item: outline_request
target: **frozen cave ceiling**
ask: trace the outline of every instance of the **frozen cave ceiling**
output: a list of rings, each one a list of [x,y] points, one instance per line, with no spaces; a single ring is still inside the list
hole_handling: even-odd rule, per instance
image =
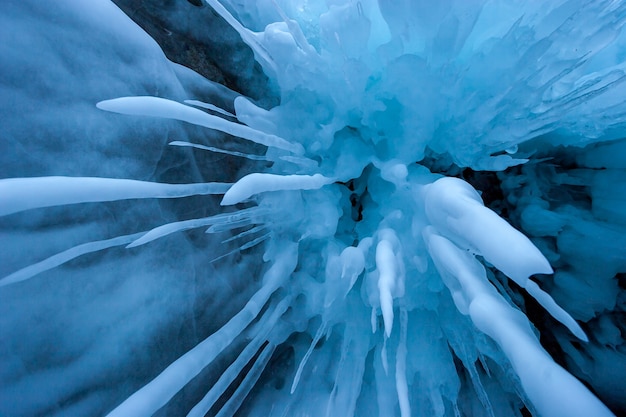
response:
[[[400,415],[567,415],[568,400],[585,416],[592,410],[626,416],[626,125],[623,101],[626,57],[625,6],[579,1],[553,1],[543,8],[496,1],[474,8],[451,0],[434,7],[426,2],[311,2],[224,2],[230,16],[266,37],[245,39],[209,4],[193,0],[102,0],[86,5],[78,0],[5,0],[0,9],[0,117],[0,200],[0,416],[188,415]],[[183,188],[193,183],[233,184],[231,208],[211,190],[200,193]],[[504,330],[471,310],[484,296],[502,313]],[[206,110],[216,121],[173,105],[191,99],[216,106]],[[110,183],[66,182],[66,177],[132,179],[143,183]],[[566,311],[561,315],[532,290],[535,282]],[[264,25],[281,20],[280,12],[298,21],[298,29]],[[135,247],[124,248],[152,229],[160,238]],[[150,96],[172,101],[138,101],[135,107],[116,98]],[[178,191],[150,191],[148,183],[179,184]],[[50,182],[10,184],[9,179],[53,177]],[[583,383],[578,384],[552,371],[561,367]],[[441,177],[460,178],[472,186],[445,183]],[[460,213],[469,215],[458,228],[450,220]],[[533,371],[553,376],[554,385],[537,378]],[[432,108],[452,115],[427,118]],[[529,238],[511,232],[498,216]],[[536,267],[545,259],[554,273]],[[517,279],[515,271],[527,267],[528,275]],[[300,48],[294,54],[283,35]],[[384,37],[374,30],[388,24]],[[281,146],[283,136],[297,144]],[[412,39],[399,29],[404,21]],[[378,59],[363,58],[374,49]],[[589,340],[576,338],[577,327]]]

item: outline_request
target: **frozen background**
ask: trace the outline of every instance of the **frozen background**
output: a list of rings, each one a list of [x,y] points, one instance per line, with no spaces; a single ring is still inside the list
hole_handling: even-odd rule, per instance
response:
[[[94,0],[4,1],[0,4],[0,358],[0,416],[190,415],[469,416],[625,414],[626,330],[626,83],[626,4],[601,1],[523,1],[283,2],[117,1]]]

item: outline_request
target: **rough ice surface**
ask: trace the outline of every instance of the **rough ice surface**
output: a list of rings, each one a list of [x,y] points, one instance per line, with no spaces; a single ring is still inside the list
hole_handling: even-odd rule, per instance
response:
[[[254,55],[270,81],[246,97],[167,59],[157,43],[108,0],[54,0],[46,2],[6,0],[0,4],[0,147],[0,415],[7,416],[439,416],[606,416],[626,414],[626,321],[626,33],[626,4],[619,1],[331,1],[145,1],[135,14],[159,8],[177,25],[192,25],[210,8],[240,41],[222,56]],[[184,29],[206,43],[223,35],[204,27]]]

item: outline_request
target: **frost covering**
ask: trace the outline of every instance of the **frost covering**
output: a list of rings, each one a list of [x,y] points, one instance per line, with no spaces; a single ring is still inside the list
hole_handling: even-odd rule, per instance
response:
[[[205,0],[239,34],[278,91],[281,104],[268,110],[167,61],[145,35],[133,32],[134,40],[156,57],[148,61],[162,64],[167,93],[137,86],[113,97],[102,88],[88,115],[119,123],[147,123],[169,129],[157,144],[164,155],[201,155],[191,162],[171,163],[161,178],[107,177],[90,173],[13,173],[0,180],[0,212],[18,240],[59,214],[69,224],[74,209],[83,216],[103,204],[129,204],[105,206],[89,227],[17,265],[0,278],[0,291],[27,291],[77,265],[83,255],[95,258],[80,280],[98,280],[99,261],[104,271],[116,256],[129,276],[161,273],[176,277],[179,258],[203,283],[202,312],[192,316],[212,323],[157,364],[139,369],[126,380],[124,372],[131,354],[120,339],[113,372],[126,384],[81,403],[82,384],[96,386],[79,365],[75,380],[24,405],[7,400],[26,386],[37,386],[45,375],[33,377],[14,361],[0,395],[0,408],[19,416],[78,406],[76,415],[104,414],[112,417],[164,415],[337,416],[522,416],[612,416],[610,409],[562,365],[575,369],[616,409],[624,405],[601,375],[609,368],[626,369],[619,321],[605,312],[624,308],[618,280],[626,272],[624,198],[626,164],[620,156],[626,134],[626,68],[624,63],[626,3],[602,1],[518,1],[296,2]],[[535,327],[535,318],[555,322],[553,336],[562,356],[555,362]],[[38,7],[54,8],[56,3],[77,22],[99,20],[79,2],[58,0]],[[135,28],[106,0],[93,2],[119,24]],[[605,259],[589,257],[581,241],[594,238]],[[137,210],[132,221],[116,221],[126,206]],[[167,172],[192,172],[188,177],[167,180]],[[593,352],[600,358],[596,367],[582,352]],[[185,294],[167,299],[163,305],[176,305]],[[144,292],[133,288],[128,297],[141,298]],[[171,264],[159,258],[173,250]],[[23,8],[3,6],[18,16]],[[154,170],[169,161],[162,155]],[[475,179],[489,174],[487,185]]]

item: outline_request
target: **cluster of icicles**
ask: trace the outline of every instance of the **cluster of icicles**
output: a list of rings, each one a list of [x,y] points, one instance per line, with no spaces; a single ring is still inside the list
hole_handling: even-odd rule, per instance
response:
[[[287,394],[303,390],[305,399],[298,404],[282,396],[275,408],[293,416],[297,408],[312,407],[322,390],[314,382],[329,377],[332,389],[324,392],[326,416],[355,415],[362,386],[375,384],[381,416],[396,411],[403,417],[417,414],[413,390],[423,391],[433,415],[458,414],[459,376],[444,369],[453,365],[451,348],[467,370],[479,398],[489,415],[495,413],[475,367],[478,361],[489,372],[484,356],[490,356],[503,370],[512,369],[519,380],[511,379],[511,386],[519,385],[523,402],[543,416],[610,416],[611,412],[578,381],[552,360],[541,346],[526,316],[493,283],[480,257],[515,282],[583,342],[588,340],[581,328],[530,276],[553,273],[548,261],[528,239],[484,205],[479,194],[465,181],[434,174],[419,164],[408,164],[399,156],[380,160],[374,147],[351,136],[339,148],[341,155],[320,164],[316,148],[323,154],[330,146],[300,144],[298,139],[262,130],[265,112],[242,97],[234,101],[235,115],[209,104],[191,100],[185,104],[157,97],[126,97],[98,102],[99,109],[128,115],[170,118],[219,131],[268,147],[264,156],[177,141],[172,144],[273,162],[266,172],[250,174],[233,183],[165,184],[125,179],[62,177],[0,179],[0,216],[50,206],[144,198],[176,198],[197,195],[223,195],[222,206],[246,207],[204,218],[184,220],[115,238],[81,244],[1,278],[0,286],[15,284],[88,253],[122,245],[135,248],[170,234],[203,227],[210,233],[232,231],[241,251],[262,245],[266,267],[260,288],[243,308],[220,329],[177,360],[111,412],[109,416],[149,416],[156,412],[206,367],[240,335],[246,333],[249,343],[188,416],[204,416],[247,366],[246,374],[218,414],[232,416],[258,381],[277,347],[295,333],[308,331],[309,323],[319,323],[308,348],[295,355],[300,358]],[[272,50],[286,43],[276,33],[284,34],[305,58],[315,53],[294,21],[288,19],[272,32],[257,34],[247,30],[216,0],[209,3],[243,36],[267,71],[280,79],[281,66],[274,61]],[[317,345],[334,332],[340,332],[333,375],[322,377],[309,362]],[[421,319],[439,320],[441,329],[434,340],[415,340]],[[350,194],[362,200],[362,220],[350,218]],[[431,365],[414,360],[420,346],[430,352],[422,356],[442,368],[440,376],[433,375]],[[365,381],[366,368],[374,368],[375,382]],[[443,311],[453,305],[461,315]],[[334,134],[349,125],[332,126]],[[460,335],[469,333],[475,339],[465,340]],[[481,332],[491,339],[476,339]],[[476,345],[464,350],[462,344]]]
[[[598,415],[611,414],[584,387],[553,361],[541,347],[525,316],[507,302],[487,279],[484,267],[475,257],[479,254],[526,290],[557,319],[582,340],[588,340],[576,322],[528,277],[536,273],[552,273],[547,261],[528,239],[483,205],[479,195],[470,185],[457,178],[441,178],[430,184],[415,186],[406,182],[407,168],[401,165],[392,167],[397,180],[415,200],[422,201],[426,225],[420,230],[428,252],[461,313],[469,316],[476,327],[496,341],[510,361],[531,401],[543,415],[559,415],[567,408],[567,415]],[[256,318],[273,293],[282,287],[293,285],[291,278],[298,261],[297,244],[272,231],[272,216],[281,214],[265,205],[261,203],[239,211],[167,224],[148,231],[80,245],[22,269],[2,279],[0,285],[7,285],[22,281],[84,254],[119,245],[138,246],[168,234],[210,225],[209,232],[228,230],[254,225],[237,236],[242,237],[267,229],[266,233],[241,245],[243,251],[271,237],[271,247],[266,254],[272,264],[263,279],[263,287],[251,299],[244,309],[221,329],[171,365],[160,375],[112,412],[111,416],[150,415],[161,407],[206,366]],[[173,198],[193,195],[224,194],[222,205],[237,204],[264,192],[290,191],[294,193],[334,186],[338,180],[320,175],[281,175],[258,173],[246,176],[234,184],[216,183],[174,185],[119,179],[53,177],[5,179],[0,182],[0,188],[4,199],[0,214],[5,215],[25,210],[58,205],[140,198]],[[402,417],[411,415],[407,392],[409,388],[405,375],[407,324],[407,310],[398,301],[412,296],[406,293],[405,251],[394,228],[382,227],[370,238],[362,239],[357,246],[345,246],[336,258],[338,265],[325,279],[323,308],[311,313],[323,315],[323,324],[311,344],[311,349],[332,325],[350,318],[333,314],[332,303],[342,303],[366,268],[374,268],[367,276],[375,277],[376,299],[364,300],[372,310],[372,331],[377,332],[377,315],[382,315],[384,331],[378,336],[384,341],[390,337],[394,326],[394,310],[400,310],[400,338],[396,355],[396,386]],[[171,117],[233,134],[269,146],[298,152],[299,148],[285,140],[180,104],[152,97],[118,99],[100,103],[99,107],[122,113]],[[292,294],[265,312],[255,338],[190,415],[203,415],[267,339],[292,299]],[[274,340],[263,349],[248,377],[258,377],[279,340]],[[294,390],[306,361],[305,356],[295,377]],[[249,389],[253,381],[239,389]]]

